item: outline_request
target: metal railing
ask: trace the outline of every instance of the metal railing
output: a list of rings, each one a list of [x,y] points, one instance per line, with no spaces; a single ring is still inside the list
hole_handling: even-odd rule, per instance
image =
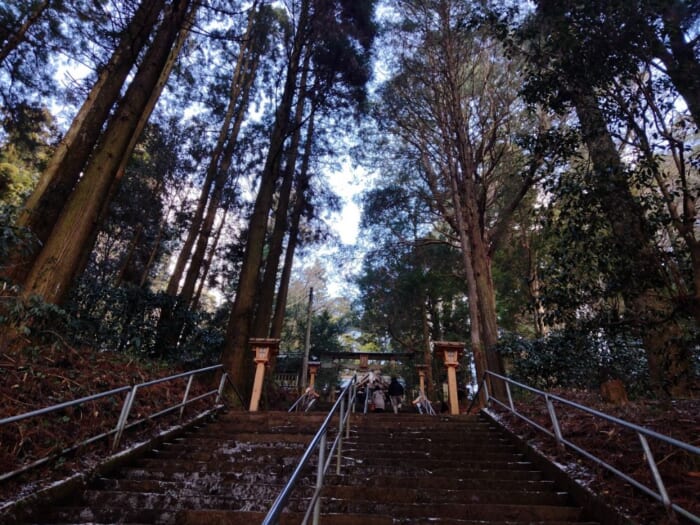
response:
[[[307,388],[305,392],[296,400],[288,410],[288,412],[300,411],[307,412],[310,410],[320,396],[313,388]]]
[[[436,415],[432,404],[425,395],[424,391],[419,389],[419,395],[411,402],[417,409],[420,414],[432,415]]]
[[[700,448],[601,412],[550,393],[542,391],[493,372],[486,371],[479,389],[484,388],[486,403],[495,403],[539,430],[554,438],[560,449],[567,447],[606,469],[664,505],[668,512],[672,511],[700,525],[700,517],[690,512],[671,500],[648,442],[649,437],[695,455],[700,461]],[[642,483],[590,452],[577,445],[565,437],[562,431],[553,401],[599,418],[636,433],[641,444],[645,458],[656,486],[656,490]],[[513,401],[511,385],[543,397],[553,430],[548,429],[518,411]],[[504,382],[507,398],[507,403],[489,395],[486,375]]]
[[[89,396],[6,418],[0,420],[0,426],[40,417],[62,410],[98,400],[126,394],[116,426],[112,429],[93,436],[78,443],[30,463],[10,472],[0,475],[0,481],[3,481],[77,450],[79,448],[102,439],[107,439],[113,436],[111,448],[114,452],[119,446],[125,431],[143,423],[175,411],[179,410],[178,420],[182,419],[187,405],[206,398],[215,396],[213,405],[209,411],[223,406],[220,402],[222,398],[224,385],[228,378],[226,372],[222,375],[218,388],[190,398],[190,393],[194,377],[197,375],[222,369],[222,365],[215,365],[170,376],[163,378],[129,386],[125,386]],[[145,388],[181,378],[187,378],[184,394],[182,400],[174,405],[134,421],[128,422],[138,392]]]
[[[342,445],[343,437],[349,438],[350,426],[350,416],[355,399],[357,376],[354,376],[350,382],[344,388],[302,456],[290,479],[275,500],[262,523],[266,525],[274,525],[279,523],[279,518],[303,471],[313,455],[318,449],[317,467],[315,489],[301,525],[307,524],[310,517],[313,516],[313,524],[318,525],[320,514],[320,494],[323,487],[325,475],[336,452],[336,474],[340,474],[342,462]],[[332,420],[338,412],[338,432],[329,450],[327,450],[327,437]]]

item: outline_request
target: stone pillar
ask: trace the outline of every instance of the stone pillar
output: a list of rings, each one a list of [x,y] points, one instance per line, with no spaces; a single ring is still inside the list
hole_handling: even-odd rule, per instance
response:
[[[442,356],[447,369],[448,387],[448,393],[450,409],[450,415],[459,415],[459,408],[457,386],[456,370],[459,365],[459,357],[464,351],[465,343],[440,341],[434,343],[435,353]]]
[[[249,342],[255,354],[254,362],[256,363],[256,371],[249,410],[252,412],[258,411],[260,398],[261,397],[266,365],[269,363],[271,355],[276,352],[279,345],[279,339],[251,338]]]

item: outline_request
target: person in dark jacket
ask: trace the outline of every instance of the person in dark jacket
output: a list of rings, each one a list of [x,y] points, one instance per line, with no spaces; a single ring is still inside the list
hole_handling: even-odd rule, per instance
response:
[[[395,414],[397,414],[403,399],[404,392],[404,388],[398,381],[396,377],[392,377],[390,384],[388,388],[388,393],[393,410]]]

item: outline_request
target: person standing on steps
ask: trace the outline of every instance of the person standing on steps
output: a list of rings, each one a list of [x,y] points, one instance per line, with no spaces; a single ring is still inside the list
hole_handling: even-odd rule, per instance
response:
[[[378,386],[373,390],[372,397],[372,402],[374,406],[374,412],[380,413],[385,411],[385,396],[384,392],[380,386]]]
[[[390,384],[388,388],[388,392],[393,411],[397,414],[402,402],[404,393],[404,388],[395,376],[392,376]]]

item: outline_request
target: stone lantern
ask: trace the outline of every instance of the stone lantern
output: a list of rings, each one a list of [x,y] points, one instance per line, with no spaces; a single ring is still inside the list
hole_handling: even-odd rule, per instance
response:
[[[310,374],[309,383],[309,390],[312,391],[314,390],[315,380],[317,374],[321,364],[319,361],[308,362],[309,376]]]
[[[359,367],[361,372],[366,372],[369,368],[369,360],[367,355],[365,354],[361,354],[360,357],[360,362]]]
[[[425,377],[426,373],[427,365],[423,364],[418,364],[420,365],[415,365],[416,370],[417,369],[419,377],[419,388],[422,393],[426,392],[425,391]]]
[[[249,410],[252,412],[258,411],[262,388],[264,380],[265,369],[273,354],[277,351],[279,344],[279,339],[251,338],[249,341],[255,354],[254,361],[256,364],[256,370],[253,388]]]
[[[459,359],[463,352],[465,347],[464,343],[440,341],[434,343],[435,353],[439,355],[443,358],[447,370],[448,384],[448,393],[451,415],[459,415],[459,410],[457,387],[456,369],[459,365]]]

